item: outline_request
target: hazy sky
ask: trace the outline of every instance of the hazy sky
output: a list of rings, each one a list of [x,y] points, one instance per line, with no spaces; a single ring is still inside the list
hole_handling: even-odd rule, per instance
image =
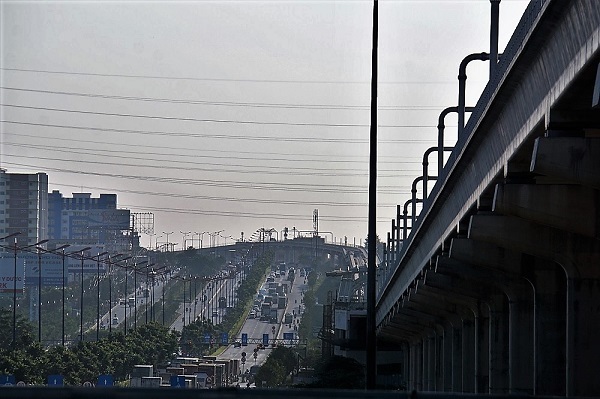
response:
[[[362,243],[367,233],[372,2],[366,1],[293,1],[83,2],[1,2],[1,83],[0,166],[10,173],[47,172],[50,190],[59,190],[69,198],[74,192],[117,193],[118,207],[155,214],[155,236],[142,235],[142,245],[166,241],[165,232],[182,247],[182,232],[221,232],[222,237],[249,238],[258,228],[313,230],[313,209],[319,211],[319,229],[328,240],[348,238],[348,243]],[[379,1],[379,54],[378,235],[385,240],[398,205],[409,199],[412,181],[422,174],[423,151],[437,143],[437,117],[443,108],[456,105],[458,64],[467,54],[489,51],[490,2],[486,0]],[[528,1],[503,0],[500,5],[500,51],[505,47]],[[489,64],[475,61],[468,68],[467,105],[474,105],[487,79]],[[456,140],[456,117],[447,117],[447,146]],[[436,156],[431,156],[430,171],[436,173]],[[210,243],[206,233],[202,244]]]

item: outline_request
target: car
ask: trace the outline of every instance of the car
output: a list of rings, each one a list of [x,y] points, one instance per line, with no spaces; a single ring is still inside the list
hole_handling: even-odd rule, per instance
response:
[[[249,314],[249,318],[254,318],[256,317],[256,313],[253,309],[253,311],[250,311]]]
[[[114,316],[112,320],[112,324],[114,325],[118,325],[119,324],[119,320],[117,316]]]
[[[241,347],[241,343],[242,342],[237,341],[233,342],[233,347],[236,348],[237,348]]]
[[[215,310],[212,314],[212,317],[218,317],[219,315],[220,314],[216,311]]]

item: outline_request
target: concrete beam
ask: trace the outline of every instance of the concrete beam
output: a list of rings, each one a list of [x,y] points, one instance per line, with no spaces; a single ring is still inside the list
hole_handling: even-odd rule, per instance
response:
[[[597,189],[600,189],[600,148],[600,139],[594,138],[554,137],[551,138],[545,137],[536,139],[530,171],[537,174],[556,177]]]
[[[600,197],[597,191],[589,187],[577,185],[546,185],[524,184],[500,184],[496,186],[494,200],[493,211],[506,215],[516,216],[533,221],[540,224],[545,225],[594,238],[600,238]]]
[[[587,278],[600,279],[600,270],[597,266],[600,260],[600,241],[579,235],[572,234],[564,231],[512,216],[486,215],[473,215],[471,219],[469,234],[470,239],[487,242],[519,252],[531,254],[540,258],[556,262],[563,267],[569,278]]]

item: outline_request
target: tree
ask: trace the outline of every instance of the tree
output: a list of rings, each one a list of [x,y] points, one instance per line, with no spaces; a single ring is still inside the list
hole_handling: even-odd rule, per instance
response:
[[[281,364],[279,360],[271,359],[269,358],[260,368],[255,377],[255,383],[257,387],[262,386],[262,381],[265,381],[268,387],[275,387],[279,386],[283,384],[287,375],[285,371],[285,367]]]
[[[219,333],[211,321],[207,319],[198,319],[183,328],[179,344],[183,353],[192,356],[202,356],[208,353],[210,349],[210,343],[205,343],[205,337],[207,334],[214,338]]]

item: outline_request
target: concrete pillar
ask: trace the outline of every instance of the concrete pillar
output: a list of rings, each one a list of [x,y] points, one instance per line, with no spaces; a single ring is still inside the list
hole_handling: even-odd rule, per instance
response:
[[[600,375],[598,375],[600,358],[600,345],[598,341],[598,333],[600,329],[600,278],[581,278],[579,279],[569,279],[568,286],[569,305],[568,310],[568,334],[569,348],[572,348],[572,352],[568,357],[568,394],[575,396],[600,396]],[[596,259],[595,268],[599,267],[600,259]]]
[[[415,371],[416,371],[416,343],[409,343],[409,358],[408,379],[407,388],[410,392],[416,389],[416,380],[415,382],[416,375]]]
[[[485,394],[489,392],[489,326],[489,316],[490,310],[487,304],[480,302],[475,326],[476,330],[475,338],[476,340],[476,363],[475,367],[476,371],[476,380],[475,393]]]
[[[434,390],[437,392],[443,392],[443,366],[444,368],[443,359],[444,333],[444,330],[440,325],[440,329],[436,332],[435,349],[435,372],[434,383],[435,381]]]
[[[419,391],[423,391],[423,343],[421,339],[416,345],[416,354],[415,358],[416,362],[415,367],[416,376],[415,381],[416,382],[415,386],[415,390]]]
[[[509,318],[508,299],[503,295],[494,295],[492,298],[493,304],[490,308],[489,328],[490,332],[489,351],[490,360],[489,367],[489,394],[506,394],[509,390]]]
[[[462,337],[462,392],[469,393],[475,393],[475,328],[474,317],[470,316],[466,316],[463,320]]]
[[[422,370],[423,382],[422,391],[429,391],[429,352],[428,337],[424,337],[421,341],[422,349]]]
[[[452,347],[452,383],[451,392],[462,392],[462,371],[463,367],[462,362],[462,326],[457,326],[453,328]]]
[[[566,294],[567,284],[564,271],[552,262],[529,258],[523,261],[533,263],[532,277],[535,289],[535,301],[534,310],[535,320],[534,329],[535,351],[535,376],[534,395],[547,395],[564,396],[566,392]]]
[[[532,290],[526,292],[522,292],[513,300],[509,302],[509,369],[509,394],[521,394],[532,395],[534,384],[534,303]]]
[[[443,350],[443,359],[442,382],[442,386],[440,390],[442,390],[445,392],[452,392],[452,369],[453,364],[452,360],[453,346],[453,327],[451,324],[447,324],[444,329]]]
[[[428,347],[429,345],[428,352],[429,356],[428,363],[429,367],[428,374],[429,381],[428,386],[428,391],[436,391],[435,387],[436,363],[436,349],[435,351],[436,343],[436,338],[437,334],[428,337]]]

